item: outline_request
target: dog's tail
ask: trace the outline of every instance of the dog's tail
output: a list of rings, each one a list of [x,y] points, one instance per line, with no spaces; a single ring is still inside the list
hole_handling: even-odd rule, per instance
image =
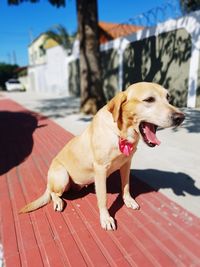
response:
[[[47,188],[43,195],[34,201],[28,204],[19,211],[19,213],[25,213],[33,211],[45,205],[51,201],[51,195],[48,189]]]

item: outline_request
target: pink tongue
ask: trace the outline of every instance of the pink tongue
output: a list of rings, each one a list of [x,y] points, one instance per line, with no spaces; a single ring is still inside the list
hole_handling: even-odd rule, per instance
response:
[[[152,143],[156,145],[160,145],[161,142],[157,139],[156,134],[156,130],[154,125],[150,123],[146,122],[145,123],[145,127],[144,125],[145,133],[145,134],[148,140]]]

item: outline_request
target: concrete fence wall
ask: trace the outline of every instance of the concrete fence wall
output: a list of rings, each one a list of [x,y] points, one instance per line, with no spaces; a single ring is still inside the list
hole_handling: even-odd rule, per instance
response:
[[[169,90],[174,104],[181,107],[185,106],[192,107],[200,107],[200,17],[200,11],[198,11],[177,20],[170,20],[155,27],[147,28],[129,36],[112,41],[101,46],[102,65],[103,77],[103,84],[104,90],[108,99],[112,97],[117,91],[126,89],[131,83],[142,81],[150,81],[157,82]],[[69,61],[69,91],[79,93],[79,85],[78,57],[74,61]]]
[[[140,81],[150,81],[157,82],[161,84],[170,91],[174,104],[181,107],[185,106],[192,107],[200,107],[200,10],[190,14],[177,20],[170,20],[155,27],[147,28],[125,37],[116,39],[101,46],[102,76],[103,74],[103,87],[108,100],[118,91],[126,89],[132,83]],[[46,91],[50,90],[60,92],[67,94],[80,95],[79,60],[78,42],[76,42],[71,55],[69,56],[60,51],[60,47],[49,49],[47,56],[47,60],[45,65],[36,67],[29,68],[30,82],[32,72],[32,87],[36,90],[41,90],[41,86]],[[43,70],[43,74],[41,74],[41,67]],[[33,78],[37,76],[37,79]]]

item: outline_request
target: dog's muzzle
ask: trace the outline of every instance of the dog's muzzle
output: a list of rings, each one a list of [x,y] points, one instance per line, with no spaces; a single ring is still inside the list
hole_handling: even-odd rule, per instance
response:
[[[171,119],[172,117],[172,120],[173,126],[179,126],[184,120],[185,119],[185,115],[182,113],[175,112],[174,114],[173,112]]]

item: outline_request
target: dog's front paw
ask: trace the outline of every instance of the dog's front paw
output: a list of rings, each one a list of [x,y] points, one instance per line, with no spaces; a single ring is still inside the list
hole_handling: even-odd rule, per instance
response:
[[[135,210],[139,210],[140,207],[138,203],[130,196],[126,196],[123,198],[124,200],[125,205],[129,208],[131,208]]]
[[[108,212],[104,213],[106,212],[104,212],[100,214],[100,219],[101,227],[106,230],[116,230],[115,220],[110,216]]]

